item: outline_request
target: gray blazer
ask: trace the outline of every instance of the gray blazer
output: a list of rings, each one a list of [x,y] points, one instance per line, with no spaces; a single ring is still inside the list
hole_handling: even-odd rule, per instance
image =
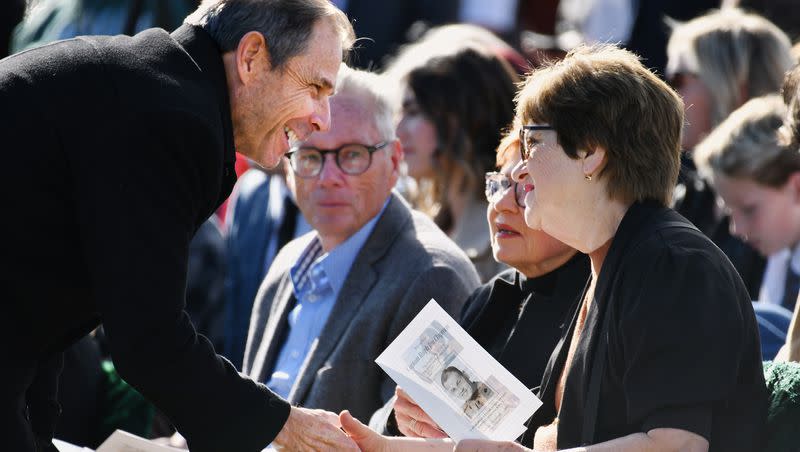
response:
[[[430,219],[410,208],[398,195],[392,194],[389,204],[356,258],[330,315],[319,337],[312,345],[289,395],[292,404],[338,412],[346,408],[357,418],[364,422],[393,395],[395,383],[373,362],[379,355],[431,298],[435,298],[440,305],[452,315],[457,315],[468,296],[479,284],[479,278],[468,258]],[[266,381],[285,337],[288,315],[295,303],[289,270],[315,235],[311,232],[287,244],[276,257],[256,297],[251,318],[242,371],[257,381]]]

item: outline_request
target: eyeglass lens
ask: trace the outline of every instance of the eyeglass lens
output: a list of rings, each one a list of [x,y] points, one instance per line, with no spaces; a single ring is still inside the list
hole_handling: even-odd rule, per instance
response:
[[[506,176],[497,174],[498,176],[487,178],[486,194],[488,202],[495,203],[499,202],[509,188],[513,185],[515,200],[519,207],[525,207],[525,196],[524,185],[512,181],[508,178]]]
[[[290,158],[290,162],[294,171],[301,177],[316,177],[321,171],[325,161],[324,154],[331,153],[335,154],[334,160],[339,168],[345,173],[349,175],[357,175],[366,171],[370,165],[371,161],[371,154],[368,148],[362,145],[357,145],[347,145],[335,150],[330,150],[322,151],[312,148],[301,148],[292,153]]]

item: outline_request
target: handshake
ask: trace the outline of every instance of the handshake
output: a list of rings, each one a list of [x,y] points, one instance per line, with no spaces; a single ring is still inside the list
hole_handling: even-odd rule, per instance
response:
[[[417,430],[399,427],[406,437],[387,437],[375,432],[355,418],[347,411],[342,411],[339,415],[325,410],[292,407],[288,419],[272,444],[275,449],[281,451],[320,451],[409,452],[423,451],[428,452],[500,452],[525,451],[529,450],[515,443],[506,441],[464,440],[456,444],[441,431],[419,406],[415,404],[405,392],[397,388],[394,409],[398,422],[404,425],[410,422],[417,425]],[[185,449],[187,445],[183,437],[177,434],[170,438],[161,438],[157,443]],[[432,433],[426,437],[420,434],[429,434],[423,429],[422,425]]]
[[[384,452],[405,451],[409,452],[420,451],[439,452],[437,451],[474,452],[482,451],[490,452],[527,450],[516,443],[480,440],[463,440],[456,445],[450,438],[436,439],[387,437],[372,430],[350,415],[348,411],[344,411],[339,415],[326,411],[320,410],[292,407],[288,420],[272,444],[277,450],[330,451],[328,450],[345,451]]]

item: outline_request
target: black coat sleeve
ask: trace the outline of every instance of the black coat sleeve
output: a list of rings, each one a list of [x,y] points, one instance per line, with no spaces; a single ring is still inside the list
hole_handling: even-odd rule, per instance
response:
[[[617,331],[609,345],[609,358],[620,371],[630,424],[640,425],[643,432],[656,428],[675,428],[691,431],[710,440],[712,425],[712,408],[715,403],[731,398],[735,391],[747,333],[742,306],[749,303],[740,281],[735,281],[732,272],[722,264],[723,255],[672,248],[664,250],[645,259],[634,259],[637,265],[629,265],[625,281],[613,296],[627,301],[620,307]]]
[[[55,353],[40,360],[36,370],[36,376],[27,391],[26,398],[28,406],[30,423],[37,442],[41,445],[46,445],[52,440],[58,418],[61,412],[61,407],[58,400],[59,388],[59,378],[63,365],[63,353]]]
[[[208,340],[197,334],[184,309],[189,245],[196,228],[213,209],[219,190],[222,168],[220,144],[214,128],[192,112],[180,112],[121,115],[114,139],[103,156],[79,151],[71,159],[75,190],[73,194],[81,233],[80,238],[98,310],[101,314],[114,362],[122,377],[142,393],[170,418],[195,452],[228,450],[260,451],[277,435],[288,417],[289,405],[260,384],[241,376],[229,362],[216,354]],[[93,159],[103,159],[106,163],[100,171]]]

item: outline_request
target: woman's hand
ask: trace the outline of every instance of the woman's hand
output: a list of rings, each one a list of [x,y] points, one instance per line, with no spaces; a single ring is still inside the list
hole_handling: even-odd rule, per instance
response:
[[[342,411],[340,414],[340,420],[342,427],[352,440],[356,442],[363,452],[452,452],[454,445],[452,441],[448,439],[424,439],[400,437],[387,437],[380,435],[372,430],[350,415],[348,411]]]
[[[342,427],[347,434],[358,445],[362,452],[390,452],[394,450],[391,446],[389,438],[383,436],[372,430],[353,417],[347,410],[340,412],[339,418]]]
[[[448,435],[442,431],[436,423],[411,399],[409,395],[398,386],[395,391],[396,397],[394,405],[394,410],[398,428],[403,435],[414,438],[448,438]]]

